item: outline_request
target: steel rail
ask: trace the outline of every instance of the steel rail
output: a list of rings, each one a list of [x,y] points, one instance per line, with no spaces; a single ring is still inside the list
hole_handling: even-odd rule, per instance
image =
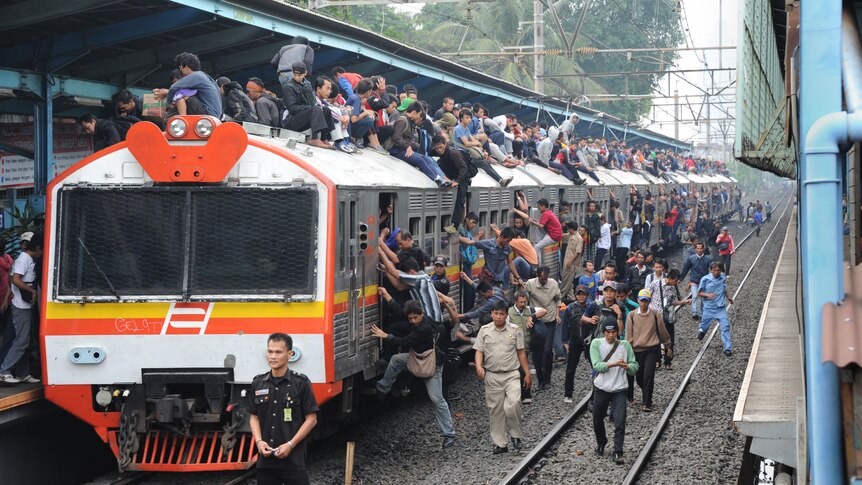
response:
[[[693,374],[719,329],[719,325],[714,325],[702,347],[676,391],[649,438],[623,481],[623,485],[629,485],[634,483],[647,463],[680,399],[687,387]],[[784,217],[793,200],[793,193],[789,193],[790,197],[781,215],[765,240],[751,265],[733,295],[733,300],[740,293],[764,251],[769,240],[780,226],[780,222]],[[741,241],[738,248],[756,232],[756,228]],[[728,311],[732,306],[732,304],[728,306]]]
[[[580,400],[577,405],[560,420],[554,426],[507,475],[498,482],[499,485],[511,485],[520,484],[536,462],[557,442],[562,435],[575,421],[579,417],[587,411],[588,404],[592,396],[591,392]],[[715,335],[719,326],[715,326],[712,330],[695,359],[645,446],[639,455],[626,477],[624,483],[633,483],[647,462],[648,458],[656,444],[667,423],[669,417],[684,391],[694,371]],[[789,198],[782,213],[757,255],[745,276],[741,281],[733,297],[735,299],[740,292],[763,252],[766,244],[780,224],[792,202],[793,193],[789,193]],[[737,249],[743,246],[757,230],[755,229],[745,236],[736,247]]]

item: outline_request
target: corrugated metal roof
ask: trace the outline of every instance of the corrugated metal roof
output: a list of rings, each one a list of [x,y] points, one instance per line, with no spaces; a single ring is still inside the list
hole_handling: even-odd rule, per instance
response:
[[[831,362],[840,367],[845,367],[851,364],[862,366],[862,265],[857,265],[851,270],[849,265],[845,265],[844,277],[845,299],[839,304],[828,303],[823,306],[822,333],[822,358],[824,362]]]

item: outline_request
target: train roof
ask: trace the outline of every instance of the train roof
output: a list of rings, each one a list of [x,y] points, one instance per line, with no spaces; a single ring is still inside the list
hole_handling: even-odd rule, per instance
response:
[[[525,172],[535,179],[539,186],[568,186],[573,185],[571,181],[564,176],[556,173],[550,170],[535,164],[528,164],[520,168],[520,170]]]

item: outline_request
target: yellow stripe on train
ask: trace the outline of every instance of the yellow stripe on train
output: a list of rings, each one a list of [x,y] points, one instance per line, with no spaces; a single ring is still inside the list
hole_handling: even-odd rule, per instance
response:
[[[169,311],[171,302],[116,303],[92,303],[86,304],[49,302],[46,311],[46,319],[106,319],[120,317],[131,319],[141,319],[145,318],[158,319],[164,319]],[[324,313],[325,303],[320,301],[312,302],[218,302],[214,304],[210,318],[237,318],[254,317],[258,318],[299,317],[323,317]]]

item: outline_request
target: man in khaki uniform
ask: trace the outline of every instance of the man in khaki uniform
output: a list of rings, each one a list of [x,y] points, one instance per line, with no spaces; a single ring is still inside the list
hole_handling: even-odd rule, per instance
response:
[[[574,288],[573,284],[582,268],[580,263],[583,250],[583,239],[579,232],[579,227],[576,222],[570,221],[566,224],[567,233],[563,238],[567,243],[561,273],[561,286],[562,300],[569,303],[575,299]]]
[[[500,301],[495,303],[491,311],[493,322],[482,327],[478,333],[474,344],[475,356],[475,365],[477,376],[485,381],[486,402],[490,416],[490,433],[495,446],[492,454],[507,453],[510,436],[513,447],[517,450],[521,449],[523,436],[521,421],[520,368],[524,375],[524,388],[529,389],[532,383],[527,361],[524,342],[524,333],[518,325],[507,322],[508,308],[505,302]]]

